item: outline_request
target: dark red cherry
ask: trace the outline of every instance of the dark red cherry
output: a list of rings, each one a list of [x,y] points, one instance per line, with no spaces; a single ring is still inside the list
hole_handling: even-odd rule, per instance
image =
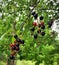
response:
[[[19,51],[19,47],[16,47],[16,51]]]
[[[37,25],[37,23],[35,22],[33,22],[33,26],[36,27]]]
[[[15,46],[18,47],[19,47],[19,43],[16,43]]]
[[[15,48],[15,44],[10,44],[11,50],[15,50],[16,46]]]
[[[44,22],[40,22],[41,26],[45,25],[44,24]]]

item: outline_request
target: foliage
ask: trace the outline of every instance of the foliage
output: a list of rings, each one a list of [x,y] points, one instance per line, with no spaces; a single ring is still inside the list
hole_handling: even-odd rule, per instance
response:
[[[7,58],[6,56],[7,54],[7,56],[10,55],[10,49],[9,45],[12,43],[15,43],[12,41],[16,40],[14,38],[14,33],[18,35],[19,37],[20,38],[25,40],[25,44],[20,46],[20,50],[18,54],[19,54],[18,60],[19,59],[23,60],[21,59],[30,60],[37,61],[36,64],[37,65],[38,65],[44,61],[45,65],[53,65],[54,62],[57,62],[58,64],[59,60],[58,62],[59,58],[59,54],[58,56],[59,52],[59,40],[55,40],[56,34],[52,35],[51,33],[51,29],[48,28],[47,24],[51,18],[53,18],[57,20],[59,17],[58,13],[59,9],[59,7],[58,2],[56,5],[57,0],[55,0],[52,2],[49,0],[47,0],[45,3],[45,0],[39,0],[41,1],[37,0],[2,0],[4,1],[0,2],[0,11],[2,14],[2,16],[0,18],[0,57],[1,55],[0,59],[5,58],[3,59]],[[34,11],[35,9],[39,16],[43,15],[44,17],[44,21],[46,28],[45,30],[46,34],[47,35],[43,36],[38,35],[38,38],[36,39],[35,40],[33,36],[31,36],[31,33],[30,28],[32,27],[32,23],[34,20],[31,14],[32,10],[31,11],[30,7],[33,7]],[[49,15],[52,15],[50,18]]]

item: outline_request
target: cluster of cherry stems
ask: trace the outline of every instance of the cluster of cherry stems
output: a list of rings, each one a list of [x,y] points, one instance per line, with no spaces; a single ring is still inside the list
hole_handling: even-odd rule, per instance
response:
[[[37,33],[41,34],[43,37],[45,35],[44,28],[45,30],[44,17],[42,16],[40,16],[40,22],[38,22],[38,15],[35,11],[33,12],[32,13],[33,18],[34,16],[35,21],[33,22],[33,26],[30,30],[32,31],[30,32],[34,32],[37,26],[38,30],[37,28]],[[20,44],[24,44],[24,40],[19,39],[17,35],[14,35],[14,37],[16,40],[15,39],[14,44],[10,44],[11,53],[10,58],[10,59],[14,60],[12,59],[15,59],[15,56],[19,50],[19,46]],[[53,23],[53,20],[51,20],[48,24],[49,29],[52,25]],[[34,34],[34,38],[37,39],[38,35],[36,34]],[[42,30],[43,30],[43,31],[42,32]]]
[[[20,49],[20,47],[19,49],[20,44],[24,44],[24,40],[19,39],[17,35],[14,35],[14,37],[16,40],[15,39],[14,44],[10,44],[11,53],[10,58],[10,59],[14,60],[15,58],[15,56]]]
[[[34,38],[37,39],[39,33],[40,35],[44,36],[46,34],[45,31],[44,31],[46,27],[45,28],[44,17],[43,16],[40,16],[40,18],[38,17],[38,14],[34,11],[34,12],[32,12],[32,15],[34,17],[33,27],[30,29],[32,33],[32,36],[34,34]],[[51,28],[52,24],[53,24],[53,19],[51,19],[51,21],[48,22],[48,28]],[[36,34],[35,31],[36,31]],[[37,30],[37,31],[36,30]],[[35,33],[35,34],[34,33]]]

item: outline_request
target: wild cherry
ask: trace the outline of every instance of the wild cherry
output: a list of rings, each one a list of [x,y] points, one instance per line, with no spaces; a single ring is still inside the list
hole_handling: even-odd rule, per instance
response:
[[[45,25],[44,24],[44,22],[40,22],[41,26]]]
[[[17,38],[19,37],[16,35],[14,35],[15,40]]]
[[[15,44],[10,44],[11,50],[15,50],[16,46],[15,48]]]
[[[21,42],[23,45],[25,41],[23,40],[21,40]]]
[[[37,19],[38,15],[39,14],[34,14],[34,19]]]
[[[41,32],[41,35],[44,36],[45,34],[45,32]]]
[[[45,29],[45,25],[44,25],[40,27],[42,28],[40,29]]]
[[[35,29],[35,27],[33,27],[32,26],[31,31],[34,31]]]
[[[36,34],[34,34],[34,38],[37,39],[38,35]]]
[[[19,43],[16,43],[15,46],[18,47],[19,47]]]
[[[19,47],[16,47],[16,51],[19,51]]]
[[[36,27],[37,26],[37,22],[33,22],[33,26]]]
[[[40,16],[40,20],[43,20],[44,17],[42,16]]]
[[[15,58],[12,54],[9,58],[12,60],[16,59]]]
[[[32,12],[33,17],[36,13],[35,10],[34,12]]]

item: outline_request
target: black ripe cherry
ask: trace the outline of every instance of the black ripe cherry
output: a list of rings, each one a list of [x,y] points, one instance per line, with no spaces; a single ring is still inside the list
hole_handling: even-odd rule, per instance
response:
[[[12,54],[9,58],[12,60],[16,59],[15,58]]]
[[[16,51],[19,51],[19,47],[16,47]]]
[[[15,36],[14,34],[14,37],[18,43],[19,42],[21,41],[16,34]]]
[[[42,16],[40,16],[40,20],[43,20],[45,18]]]
[[[15,40],[17,38],[19,37],[16,35],[14,35]]]
[[[34,14],[34,19],[37,19],[38,15],[39,14]]]
[[[45,29],[45,25],[44,25],[40,27],[42,28],[40,29]]]
[[[41,35],[44,36],[45,34],[45,32],[41,32]]]
[[[19,43],[16,43],[15,46],[18,47],[19,47]]]
[[[36,34],[34,34],[34,38],[37,39],[38,35]]]
[[[34,32],[35,28],[36,27],[32,27],[31,30],[32,31]]]
[[[24,44],[26,42],[23,40],[21,40],[21,43]]]
[[[36,13],[35,10],[34,12],[32,12],[33,17]]]

